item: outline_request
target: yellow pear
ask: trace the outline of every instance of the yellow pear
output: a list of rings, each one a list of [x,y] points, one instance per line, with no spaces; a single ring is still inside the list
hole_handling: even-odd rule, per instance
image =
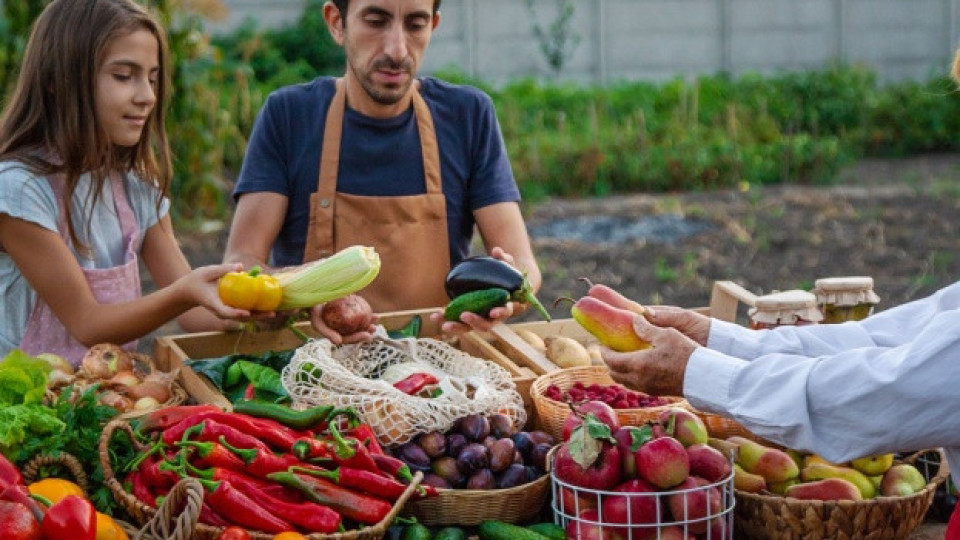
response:
[[[855,469],[869,476],[878,475],[882,475],[893,465],[894,457],[893,453],[863,457],[851,461],[851,466]]]
[[[863,499],[870,499],[874,497],[876,493],[876,489],[868,477],[854,468],[827,464],[818,463],[814,463],[801,470],[800,475],[802,481],[807,482],[832,478],[841,478],[855,485],[861,493]]]

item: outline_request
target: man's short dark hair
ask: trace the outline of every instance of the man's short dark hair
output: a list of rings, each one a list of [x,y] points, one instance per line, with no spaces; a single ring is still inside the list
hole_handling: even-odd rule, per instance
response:
[[[334,4],[342,14],[345,14],[349,5],[350,0],[332,0]],[[434,16],[439,11],[441,0],[434,0],[433,11]]]

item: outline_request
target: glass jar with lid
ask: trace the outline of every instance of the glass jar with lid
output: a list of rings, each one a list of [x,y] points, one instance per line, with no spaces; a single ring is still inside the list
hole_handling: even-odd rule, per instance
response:
[[[871,314],[875,305],[881,300],[873,291],[873,278],[866,276],[846,276],[825,278],[816,280],[813,293],[817,296],[817,303],[824,315],[823,323],[838,323],[862,320]]]
[[[754,329],[767,329],[789,325],[797,326],[817,323],[824,318],[817,307],[817,300],[815,294],[801,290],[788,290],[757,297],[753,307],[748,312],[751,322],[750,327]]]

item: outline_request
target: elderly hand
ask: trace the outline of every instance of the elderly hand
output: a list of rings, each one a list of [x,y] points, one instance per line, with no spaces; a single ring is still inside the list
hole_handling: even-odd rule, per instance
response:
[[[663,328],[674,328],[700,345],[706,346],[712,319],[706,316],[690,310],[673,306],[646,306],[645,316],[650,323]]]
[[[651,343],[652,347],[647,349],[624,353],[620,353],[603,347],[602,356],[614,380],[628,387],[654,395],[682,396],[684,375],[688,359],[698,347],[698,343],[685,335],[679,328],[661,328],[650,323],[642,316],[636,316],[633,322],[634,330],[639,337]],[[671,310],[665,310],[657,317],[662,321],[670,320],[676,322],[689,319],[679,316]]]

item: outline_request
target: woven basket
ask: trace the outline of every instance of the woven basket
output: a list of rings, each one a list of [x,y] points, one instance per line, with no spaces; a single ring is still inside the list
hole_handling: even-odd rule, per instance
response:
[[[714,438],[725,439],[732,436],[740,436],[768,446],[783,448],[782,446],[758,436],[752,432],[735,420],[721,415],[699,411],[691,406],[690,409],[702,420],[706,427],[710,437]]]
[[[531,386],[531,397],[535,405],[541,428],[559,441],[561,437],[563,423],[571,411],[568,404],[550,399],[545,396],[546,389],[553,383],[565,392],[577,382],[587,385],[595,383],[607,385],[616,384],[610,375],[608,368],[601,366],[586,366],[559,370],[538,377]],[[675,407],[689,408],[687,401],[681,397],[666,397],[662,398],[671,400],[671,404],[653,407],[633,409],[615,409],[620,424],[638,426],[650,421],[656,421],[662,411]]]
[[[937,473],[921,491],[906,497],[881,497],[860,501],[823,501],[801,500],[775,495],[751,493],[737,490],[735,510],[737,538],[783,540],[833,539],[842,540],[896,540],[907,539],[911,533],[923,520],[938,485],[948,476],[949,470],[942,463]],[[911,463],[928,451],[920,451],[904,460]],[[940,453],[942,458],[942,449],[931,450]]]
[[[56,456],[45,454],[41,454],[36,456],[26,463],[22,468],[22,473],[24,480],[27,484],[33,483],[41,478],[40,471],[41,467],[56,467],[65,471],[72,477],[72,481],[85,493],[89,493],[89,485],[87,475],[78,459],[74,456],[66,452],[59,452]]]
[[[159,510],[145,504],[131,494],[124,490],[121,480],[116,477],[110,460],[109,443],[117,429],[128,433],[139,451],[143,451],[147,448],[136,441],[130,424],[123,420],[113,420],[104,427],[98,447],[100,461],[103,468],[105,483],[118,503],[142,526],[152,527]],[[414,493],[422,478],[422,473],[418,472],[399,499],[395,503],[392,509],[379,523],[362,529],[333,534],[312,533],[305,537],[312,540],[379,540],[385,535],[387,528],[398,514],[404,505]],[[190,540],[217,540],[225,527],[215,527],[200,523],[193,523],[194,527]],[[248,530],[251,540],[270,540],[276,535]],[[166,538],[162,540],[181,540],[178,538]]]
[[[437,496],[412,501],[405,506],[404,514],[416,517],[419,522],[429,526],[443,525],[474,526],[485,520],[497,520],[513,523],[529,522],[539,515],[550,494],[550,476],[548,472],[532,482],[511,488],[487,490],[439,489]]]

